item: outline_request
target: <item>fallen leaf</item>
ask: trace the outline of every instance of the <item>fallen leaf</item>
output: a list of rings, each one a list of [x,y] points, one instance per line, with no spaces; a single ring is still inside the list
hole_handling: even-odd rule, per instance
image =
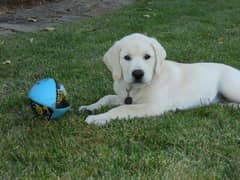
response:
[[[144,17],[149,18],[150,18],[150,15],[149,14],[145,14]]]
[[[224,38],[223,37],[219,37],[218,39],[218,43],[221,44],[225,43],[224,42]]]
[[[2,15],[6,13],[7,13],[8,9],[5,7],[2,8],[1,6],[0,11],[0,15]]]
[[[52,18],[51,19],[50,17],[49,22],[57,22],[59,19],[56,17]]]
[[[45,31],[49,31],[50,32],[55,31],[55,28],[53,27],[48,27],[44,28]]]
[[[31,38],[29,39],[30,43],[33,43],[34,39],[35,38]]]
[[[28,17],[28,21],[31,22],[37,22],[38,20],[38,19],[30,17],[29,19]]]
[[[7,61],[2,62],[3,65],[10,64],[11,64],[11,61],[9,60],[5,60]]]
[[[97,31],[97,28],[89,28],[91,29],[87,29],[86,32],[92,32]]]
[[[3,39],[1,42],[0,40],[0,45],[4,45],[5,43],[5,41]]]

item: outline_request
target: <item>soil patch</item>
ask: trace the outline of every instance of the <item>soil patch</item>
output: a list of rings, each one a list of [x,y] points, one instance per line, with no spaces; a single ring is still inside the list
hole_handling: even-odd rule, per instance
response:
[[[33,1],[29,1],[24,4],[25,5],[17,6],[17,4],[11,4],[12,7],[6,6],[2,6],[2,9],[0,9],[0,35],[5,35],[10,33],[21,32],[30,32],[43,29],[47,27],[51,27],[57,24],[72,21],[84,19],[90,17],[97,16],[102,14],[116,9],[134,2],[136,0],[63,0],[59,1],[51,0],[55,2],[48,2],[44,0],[34,1],[40,3],[39,5],[35,5],[31,4]],[[17,2],[22,0],[16,0]]]

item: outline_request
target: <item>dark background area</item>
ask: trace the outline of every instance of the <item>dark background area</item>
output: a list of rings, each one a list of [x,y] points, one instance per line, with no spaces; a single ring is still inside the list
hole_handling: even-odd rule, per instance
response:
[[[41,4],[45,2],[55,2],[60,0],[0,0],[0,4],[9,5],[14,5],[29,4]]]

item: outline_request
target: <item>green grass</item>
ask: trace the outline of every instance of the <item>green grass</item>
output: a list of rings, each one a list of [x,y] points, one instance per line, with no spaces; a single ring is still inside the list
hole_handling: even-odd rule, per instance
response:
[[[201,1],[193,0],[153,0],[151,1],[140,1],[128,7],[113,13],[81,22],[58,26],[55,32],[41,32],[4,37],[0,37],[0,62],[11,60],[12,64],[6,65],[0,64],[0,179],[6,179],[19,178],[23,179],[40,178],[67,179],[79,177],[83,178],[124,179],[147,179],[239,179],[240,171],[240,111],[216,106],[207,107],[174,113],[167,113],[163,116],[154,118],[138,119],[127,121],[116,121],[102,127],[84,124],[84,120],[88,114],[79,114],[77,110],[79,105],[92,103],[104,95],[113,93],[111,75],[101,61],[103,55],[114,41],[132,32],[144,32],[159,39],[167,51],[168,58],[182,62],[189,62],[208,61],[224,63],[240,68],[240,17],[240,7],[239,0],[205,0]],[[69,94],[69,101],[74,109],[58,121],[48,122],[35,117],[31,111],[27,97],[28,91],[36,81],[49,76],[53,77],[63,83]],[[32,37],[34,42],[29,42]]]

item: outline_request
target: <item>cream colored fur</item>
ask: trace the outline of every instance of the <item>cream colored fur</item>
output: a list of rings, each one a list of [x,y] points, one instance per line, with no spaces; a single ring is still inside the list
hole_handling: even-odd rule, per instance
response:
[[[105,113],[94,115],[89,115],[86,119],[86,123],[101,125],[116,119],[128,119],[136,117],[143,117],[158,116],[168,111],[174,111],[177,109],[186,109],[220,102],[219,95],[229,102],[240,103],[240,71],[227,65],[214,63],[206,63],[184,64],[166,60],[166,51],[156,39],[148,37],[144,35],[135,33],[127,36],[116,42],[106,53],[103,60],[106,65],[111,72],[114,82],[114,90],[116,94],[105,96],[95,103],[87,106],[80,106],[79,111],[88,110],[93,111],[107,105],[118,106]],[[141,83],[134,83],[132,72],[137,69],[141,69],[145,73]],[[130,88],[130,95],[133,99],[133,104],[127,105],[123,103],[128,94],[127,92]],[[151,55],[149,59],[145,61],[144,57],[146,54]],[[127,61],[125,58],[126,55],[131,55],[131,60]]]

